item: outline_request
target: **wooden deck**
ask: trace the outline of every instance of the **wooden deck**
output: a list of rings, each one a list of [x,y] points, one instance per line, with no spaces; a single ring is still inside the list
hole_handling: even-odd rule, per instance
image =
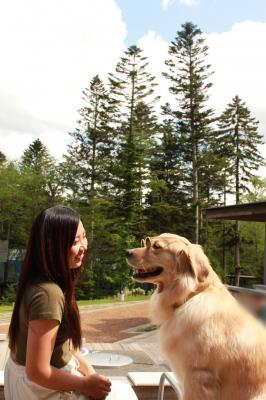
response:
[[[135,371],[146,371],[155,372],[153,371],[161,372],[170,371],[165,361],[160,354],[157,343],[137,342],[139,343],[129,342],[125,341],[110,343],[86,343],[84,346],[89,348],[90,351],[95,352],[100,351],[109,352],[113,352],[130,355],[133,360],[133,363],[126,367],[120,368],[96,368],[97,372],[102,373],[116,380],[120,380],[128,383],[132,385],[135,392],[140,400],[156,400],[158,390],[158,386],[134,385],[127,377],[128,372]],[[8,342],[2,337],[0,341],[0,370],[3,370],[6,362],[9,356]],[[166,388],[165,396],[165,400],[174,400],[175,398],[174,393],[171,388]],[[3,387],[0,386],[0,400],[4,400],[3,393]]]
[[[147,355],[151,359],[154,364],[159,365],[166,365],[167,362],[160,351],[158,351],[158,344],[148,343],[130,343],[117,342],[113,343],[88,343],[87,346],[91,351],[109,351],[122,352],[120,353],[127,352],[141,352]]]
[[[0,335],[0,371],[5,369],[4,368],[4,367],[9,356],[9,351],[7,339],[6,341],[5,338],[6,335],[2,335],[1,337]]]
[[[2,373],[4,369],[5,364],[9,356],[9,352],[8,343],[6,339],[6,335],[2,335],[1,333],[0,338],[0,375],[2,378]],[[0,400],[4,400],[3,387],[3,382],[0,382]]]
[[[125,353],[132,352],[132,353],[136,352],[140,352],[147,355],[152,361],[156,365],[166,365],[166,360],[162,356],[160,352],[158,352],[158,348],[157,344],[147,343],[130,343],[117,342],[113,343],[89,343],[85,345],[89,350],[93,352],[98,351],[107,351]],[[3,336],[0,336],[0,370],[3,370],[6,362],[9,356],[9,351],[8,344],[7,340],[3,340]]]

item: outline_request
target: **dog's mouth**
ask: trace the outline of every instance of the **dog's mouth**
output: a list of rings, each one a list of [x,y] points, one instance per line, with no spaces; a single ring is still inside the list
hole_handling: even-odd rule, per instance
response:
[[[159,266],[158,267],[148,268],[150,269],[144,268],[140,268],[136,269],[133,275],[133,278],[137,280],[145,280],[150,278],[155,277],[159,275],[163,272],[163,268]]]

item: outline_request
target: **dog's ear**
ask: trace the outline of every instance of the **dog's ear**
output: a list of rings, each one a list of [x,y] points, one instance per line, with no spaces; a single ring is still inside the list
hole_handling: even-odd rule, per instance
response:
[[[204,253],[200,245],[190,244],[188,247],[188,251],[183,249],[177,253],[177,257],[178,267],[179,271],[184,273],[189,271],[198,281],[200,283],[204,282],[208,276],[211,268],[208,259]]]
[[[165,247],[166,247],[166,245],[164,241],[162,240],[155,239],[157,240],[153,241],[152,246],[155,249],[161,249]]]
[[[205,255],[201,246],[196,244],[190,244],[188,247],[189,253],[189,257],[191,261],[191,265],[193,270],[196,277],[200,283],[204,282],[208,276],[210,272],[211,268],[209,261],[206,255]]]
[[[177,266],[178,272],[183,273],[190,273],[194,276],[195,275],[192,267],[190,258],[188,254],[185,250],[181,249],[182,250],[177,251],[176,255],[177,259]]]
[[[144,247],[150,248],[151,246],[151,241],[150,237],[147,237],[144,239],[145,245]]]

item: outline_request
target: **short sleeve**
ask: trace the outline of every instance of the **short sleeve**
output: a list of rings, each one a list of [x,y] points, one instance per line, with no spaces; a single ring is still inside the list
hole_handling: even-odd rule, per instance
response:
[[[63,315],[64,309],[64,296],[62,290],[56,284],[50,283],[39,285],[34,286],[34,289],[28,299],[27,310],[28,308],[28,320],[56,319],[61,323]]]

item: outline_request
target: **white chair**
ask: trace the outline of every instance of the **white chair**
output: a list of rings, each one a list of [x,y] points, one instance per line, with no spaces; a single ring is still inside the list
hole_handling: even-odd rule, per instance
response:
[[[170,385],[173,389],[175,392],[177,396],[177,400],[182,400],[182,393],[179,386],[177,381],[173,376],[173,375],[168,372],[163,372],[160,379],[159,385],[158,396],[158,400],[163,400],[164,394],[165,381],[168,381]]]

